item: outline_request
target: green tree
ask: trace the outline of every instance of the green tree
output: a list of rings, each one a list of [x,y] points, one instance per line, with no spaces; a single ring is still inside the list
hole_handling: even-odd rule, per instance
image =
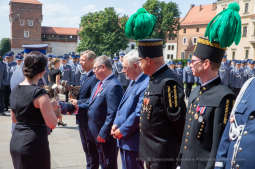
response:
[[[154,31],[152,35],[153,38],[157,38],[166,39],[166,37],[174,37],[177,35],[177,31],[178,31],[180,27],[179,22],[180,13],[178,7],[178,6],[176,3],[172,2],[167,3],[163,1],[162,2],[158,0],[147,0],[143,5],[144,8],[149,12],[157,17],[157,22],[155,26]]]
[[[124,34],[124,30],[121,24],[125,23],[125,16],[121,18],[119,16],[115,11],[114,8],[110,7],[111,8],[106,8],[102,11],[87,14],[81,18],[81,22],[80,27],[82,28],[79,34],[81,39],[80,43],[77,49],[77,51],[92,50],[98,55],[100,55],[104,54],[112,57],[114,54],[119,53],[120,50],[123,50],[127,48],[128,40]]]
[[[2,40],[1,38],[0,47],[0,55],[2,56],[7,52],[11,50],[11,48],[10,39],[8,38],[3,38]]]

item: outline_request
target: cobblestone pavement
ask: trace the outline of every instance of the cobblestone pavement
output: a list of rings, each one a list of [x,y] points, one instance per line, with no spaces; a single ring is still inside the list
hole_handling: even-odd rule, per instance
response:
[[[52,169],[85,169],[85,155],[83,151],[81,143],[77,126],[75,123],[75,116],[69,115],[63,116],[63,121],[68,124],[66,127],[57,127],[49,137],[50,146],[51,154],[51,161]],[[0,116],[0,169],[13,169],[11,158],[9,151],[9,146],[11,135],[11,121],[10,116]],[[121,168],[121,161],[118,155],[118,163],[119,169]]]

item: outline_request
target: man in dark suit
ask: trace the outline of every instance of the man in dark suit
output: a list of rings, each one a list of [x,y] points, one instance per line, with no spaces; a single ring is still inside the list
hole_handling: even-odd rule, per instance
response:
[[[122,169],[143,169],[143,165],[142,161],[138,160],[139,131],[139,120],[141,108],[145,90],[147,86],[149,81],[149,77],[147,75],[143,74],[141,69],[139,65],[139,59],[137,50],[133,50],[127,54],[124,58],[123,63],[123,72],[126,74],[127,78],[131,80],[129,85],[121,101],[113,124],[111,133],[117,140],[117,144],[120,149],[121,156],[122,162]]]
[[[97,169],[100,163],[102,169],[117,169],[117,150],[116,141],[110,134],[111,128],[116,115],[117,109],[121,99],[123,95],[123,90],[120,83],[117,79],[112,72],[112,67],[111,60],[106,56],[101,56],[96,59],[93,68],[96,77],[99,81],[93,90],[89,102],[84,103],[79,105],[79,110],[83,109],[88,110],[88,125],[89,133],[93,139],[91,140],[93,145],[96,146],[96,150],[90,153],[93,155],[93,159],[98,161]]]
[[[75,105],[79,107],[84,103],[85,103],[89,100],[92,91],[98,81],[93,71],[93,67],[95,58],[96,58],[96,54],[92,51],[87,50],[81,54],[80,63],[82,68],[84,72],[82,75],[80,84],[81,84],[80,92],[78,100],[74,99],[71,99],[70,102]],[[87,169],[92,169],[96,168],[96,164],[97,162],[92,158],[91,153],[92,152],[97,148],[91,144],[91,139],[89,139],[88,128],[87,110],[81,109],[80,108],[76,116],[76,121],[79,126],[79,131],[82,144],[86,157],[86,164]]]

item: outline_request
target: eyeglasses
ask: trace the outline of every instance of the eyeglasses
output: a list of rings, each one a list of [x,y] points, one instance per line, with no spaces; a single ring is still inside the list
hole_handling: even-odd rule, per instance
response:
[[[191,60],[191,64],[193,64],[193,65],[204,61],[202,60]]]
[[[99,65],[94,67],[93,66],[93,71],[96,71],[101,67],[104,65]]]

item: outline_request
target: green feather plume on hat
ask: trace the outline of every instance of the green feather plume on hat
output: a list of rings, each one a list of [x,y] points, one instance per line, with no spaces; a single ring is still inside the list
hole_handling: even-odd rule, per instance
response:
[[[239,14],[240,7],[238,3],[234,2],[229,4],[227,9],[224,10],[215,16],[210,22],[207,26],[206,30],[205,35],[209,40],[211,42],[218,42],[220,45],[220,47],[225,48],[231,46],[234,41],[236,45],[238,45],[241,39],[241,18]]]
[[[143,39],[147,37],[151,36],[152,32],[153,32],[154,26],[156,22],[156,17],[148,12],[143,8],[141,8],[137,10],[137,12],[132,15],[128,20],[125,26],[125,33],[127,37],[133,39],[137,40],[139,39]]]

